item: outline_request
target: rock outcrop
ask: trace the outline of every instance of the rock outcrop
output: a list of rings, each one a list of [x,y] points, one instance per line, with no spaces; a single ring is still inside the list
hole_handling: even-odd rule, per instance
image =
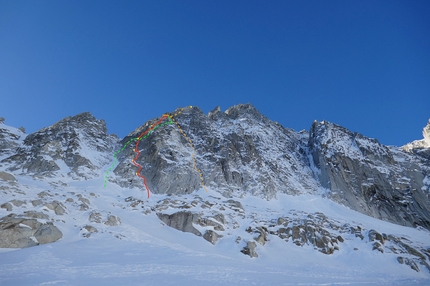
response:
[[[0,219],[0,248],[22,248],[34,246],[40,244],[45,244],[57,241],[62,238],[62,234],[60,230],[50,222],[42,223],[35,219],[30,219],[16,216],[15,214],[11,214]]]
[[[185,232],[189,232],[194,234],[198,236],[202,236],[202,234],[193,226],[193,222],[196,221],[199,216],[200,215],[187,211],[182,211],[170,215],[166,214],[157,214],[158,218],[162,221],[167,225],[178,230]]]

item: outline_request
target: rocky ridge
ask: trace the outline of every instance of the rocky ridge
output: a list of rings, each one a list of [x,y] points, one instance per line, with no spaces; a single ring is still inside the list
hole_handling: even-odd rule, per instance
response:
[[[118,198],[107,208],[99,194],[107,191],[100,181],[108,180],[108,186],[122,190],[145,190],[141,179],[135,175],[136,168],[131,161],[135,156],[133,144],[125,145],[159,119],[150,120],[122,139],[107,134],[105,123],[88,113],[66,118],[53,125],[28,135],[19,130],[0,123],[0,190],[4,197],[0,204],[0,247],[26,247],[56,241],[64,236],[62,231],[66,225],[74,225],[82,238],[89,238],[108,231],[121,240],[128,234],[121,231],[122,221],[115,213],[115,209],[125,209],[158,219],[163,225],[196,235],[216,246],[221,240],[233,242],[239,251],[251,257],[258,257],[265,246],[275,240],[280,240],[329,255],[351,248],[358,251],[374,251],[391,257],[417,271],[429,271],[430,245],[417,241],[398,232],[388,232],[372,226],[351,221],[343,221],[334,213],[287,208],[253,211],[253,206],[243,202],[250,196],[270,202],[285,196],[312,196],[329,199],[368,216],[427,232],[430,227],[430,167],[427,144],[429,124],[424,131],[424,139],[400,148],[382,145],[377,141],[329,122],[314,122],[309,132],[296,132],[269,120],[249,104],[233,106],[224,112],[217,108],[205,115],[198,107],[180,109],[170,114],[178,124],[165,124],[139,143],[140,155],[138,161],[156,200],[145,200],[136,196],[122,197],[122,191],[117,194]],[[201,195],[200,175],[193,163],[193,155],[209,191],[208,195]],[[80,182],[99,182],[88,191],[78,187]],[[121,148],[125,149],[117,155],[118,164],[112,164],[112,154]],[[192,147],[181,133],[179,127],[192,141]],[[73,218],[81,218],[81,223],[75,223]]]

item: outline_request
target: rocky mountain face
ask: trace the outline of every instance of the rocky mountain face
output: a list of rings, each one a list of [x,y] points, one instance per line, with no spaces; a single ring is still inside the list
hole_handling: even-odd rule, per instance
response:
[[[205,184],[210,187],[222,192],[227,196],[233,192],[243,192],[264,197],[268,199],[275,198],[277,193],[297,194],[302,193],[316,193],[319,188],[319,183],[314,177],[306,150],[308,135],[295,132],[271,121],[262,115],[252,105],[239,105],[222,112],[218,108],[205,115],[198,107],[186,108],[178,115],[173,117],[178,124],[192,141],[196,152],[195,156],[197,165],[203,175]],[[175,123],[164,127],[141,142],[139,146],[142,150],[138,161],[143,167],[142,173],[147,174],[148,185],[152,192],[162,194],[184,194],[193,192],[201,187],[199,173],[193,166],[193,149],[182,134]],[[116,182],[125,187],[142,185],[140,178],[135,176],[130,159],[133,155],[133,148],[128,148],[119,155],[119,163],[114,172],[121,178]],[[139,132],[153,123],[150,122],[130,134],[122,140],[121,145],[138,136]]]
[[[241,253],[257,258],[259,250],[272,240],[280,239],[300,247],[309,246],[322,253],[330,255],[354,241],[363,242],[364,248],[396,257],[397,261],[417,271],[424,269],[430,270],[430,245],[405,237],[400,233],[387,233],[355,221],[342,221],[336,213],[269,207],[263,213],[254,210],[257,206],[244,202],[258,198],[268,202],[276,202],[281,198],[307,196],[336,203],[368,216],[426,232],[430,229],[430,123],[425,127],[423,140],[413,142],[401,148],[381,145],[378,141],[325,121],[313,123],[309,132],[296,132],[268,119],[249,104],[240,104],[222,112],[219,107],[205,115],[198,107],[181,108],[145,123],[122,139],[107,133],[105,122],[85,113],[63,119],[55,124],[28,135],[21,130],[0,123],[0,190],[3,194],[0,211],[0,247],[26,247],[55,241],[63,237],[60,224],[74,225],[86,239],[121,224],[121,219],[113,214],[116,207],[133,211],[140,210],[143,215],[153,215],[163,224],[201,237],[214,245],[223,239],[239,246]],[[111,209],[103,209],[100,194],[111,188],[146,192],[143,177],[152,194],[161,196],[158,200],[144,199],[135,196],[121,197],[121,193],[113,193],[120,201],[111,204]],[[78,187],[82,182],[90,182],[91,192]],[[84,223],[76,224],[74,217],[84,217]]]
[[[4,134],[2,143],[5,150],[16,149],[15,154],[2,160],[3,163],[10,163],[9,170],[37,176],[42,178],[47,176],[54,177],[57,171],[65,171],[67,175],[75,179],[88,179],[99,176],[98,170],[104,165],[109,163],[112,150],[113,143],[117,140],[116,136],[108,135],[104,120],[97,120],[89,113],[83,113],[73,117],[68,117],[51,126],[42,129],[25,137],[21,145],[17,143],[17,135],[9,132]]]
[[[430,229],[430,208],[428,179],[429,175],[429,161],[400,150],[396,148],[381,145],[377,140],[368,138],[358,133],[353,133],[346,129],[329,122],[313,122],[309,138],[309,147],[314,163],[318,170],[318,177],[322,186],[330,190],[330,198],[355,210],[377,218],[408,226],[420,226]]]

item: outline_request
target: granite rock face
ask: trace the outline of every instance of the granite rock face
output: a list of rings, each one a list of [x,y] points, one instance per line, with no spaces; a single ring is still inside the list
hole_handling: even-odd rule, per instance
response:
[[[261,196],[268,199],[276,197],[276,193],[281,192],[291,194],[297,194],[305,192],[313,193],[320,185],[313,175],[306,152],[307,134],[297,133],[269,120],[261,114],[250,104],[233,106],[223,113],[217,108],[206,115],[197,107],[183,109],[179,115],[173,116],[178,110],[170,114],[193,143],[194,150],[179,129],[177,124],[166,125],[154,131],[152,135],[140,142],[139,147],[141,154],[136,162],[143,166],[142,173],[147,179],[147,183],[152,192],[160,194],[185,194],[190,193],[202,187],[199,173],[196,169],[201,170],[206,186],[218,189],[226,195],[239,191]],[[123,178],[117,181],[122,186],[142,186],[142,180],[135,175],[135,169],[130,159],[134,155],[133,146],[124,150],[118,157],[119,163],[114,172]],[[127,136],[121,143],[125,144],[156,121],[152,120]],[[196,167],[194,167],[193,156],[195,151]]]
[[[86,112],[72,117],[65,118],[53,125],[42,129],[26,136],[21,145],[9,143],[9,146],[17,147],[13,155],[2,160],[3,163],[8,163],[11,165],[8,169],[12,171],[21,170],[22,173],[31,174],[40,177],[55,177],[57,171],[62,171],[66,173],[74,179],[88,179],[93,178],[99,175],[98,170],[104,165],[109,163],[114,144],[116,141],[116,136],[107,134],[106,125],[104,121],[95,119],[90,113]]]
[[[426,178],[430,174],[430,170],[427,165],[422,163],[422,159],[402,151],[397,148],[384,146],[374,139],[368,138],[360,134],[352,132],[342,127],[329,122],[313,122],[309,138],[309,148],[314,163],[318,170],[318,178],[322,186],[330,190],[329,197],[335,201],[367,215],[399,224],[409,226],[420,226],[430,229],[430,221],[429,186],[425,184]]]

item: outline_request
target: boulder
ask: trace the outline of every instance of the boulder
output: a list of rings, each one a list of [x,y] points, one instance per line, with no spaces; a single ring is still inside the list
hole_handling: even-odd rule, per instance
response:
[[[52,224],[48,222],[48,223],[44,224],[40,227],[37,230],[34,235],[34,236],[40,244],[44,244],[54,242],[62,238],[62,234],[60,230],[55,226]]]
[[[12,174],[5,172],[0,171],[0,180],[2,180],[8,182],[16,182],[17,180]]]
[[[50,217],[46,214],[41,212],[33,211],[26,211],[25,213],[24,211],[24,216],[30,218],[41,219],[48,220],[49,218]]]
[[[222,237],[223,236],[218,234],[214,231],[212,230],[208,230],[204,233],[203,238],[208,241],[214,245],[215,245],[218,240],[218,239]]]
[[[381,243],[377,242],[374,242],[372,248],[372,250],[377,250],[381,252],[382,253],[384,253],[384,250]]]
[[[41,205],[43,202],[41,199],[35,199],[37,200],[32,200],[31,202],[34,207]]]
[[[376,230],[371,229],[368,233],[369,241],[378,241],[382,244],[386,243],[385,242],[385,240],[383,236],[384,235],[382,235],[378,232]]]
[[[5,203],[4,202],[1,206],[0,204],[0,207],[6,209],[8,211],[12,211],[13,207],[13,205],[9,202]]]
[[[60,202],[56,201],[54,201],[50,203],[45,203],[45,205],[43,205],[49,209],[54,211],[56,215],[63,215],[65,213],[65,209],[64,205]]]
[[[20,207],[24,205],[25,204],[27,203],[25,201],[13,199],[13,200],[10,201],[10,203],[17,207]]]
[[[252,258],[254,257],[258,257],[258,255],[256,251],[255,250],[256,246],[257,246],[255,242],[253,241],[248,241],[247,244],[241,251],[243,254],[248,255]]]
[[[96,233],[98,232],[97,228],[94,227],[90,225],[85,225],[82,229],[86,231],[87,232],[82,235],[87,238],[89,238],[90,237],[92,233]]]
[[[193,222],[200,218],[200,215],[187,211],[182,211],[169,215],[167,214],[157,213],[158,218],[162,221],[167,225],[181,231],[185,232],[189,232],[194,234],[198,236],[202,236],[202,234],[193,226]]]
[[[264,246],[266,242],[267,240],[268,242],[267,235],[267,229],[264,227],[257,227],[257,230],[259,234],[254,240],[260,244],[260,245]]]
[[[224,226],[219,223],[214,221],[209,218],[199,218],[194,222],[201,226],[206,227],[206,226],[210,226],[214,227],[214,230],[221,231],[225,231]]]
[[[95,211],[94,211],[90,214],[89,219],[89,221],[92,222],[97,223],[101,223],[102,217],[102,216],[99,212]]]
[[[34,246],[40,244],[41,244],[54,242],[63,237],[61,231],[51,223],[42,223],[35,219],[19,218],[15,214],[11,214],[0,219],[0,248],[22,248]]]
[[[103,223],[106,225],[113,226],[117,226],[121,224],[120,218],[113,215],[109,215],[106,222]]]

